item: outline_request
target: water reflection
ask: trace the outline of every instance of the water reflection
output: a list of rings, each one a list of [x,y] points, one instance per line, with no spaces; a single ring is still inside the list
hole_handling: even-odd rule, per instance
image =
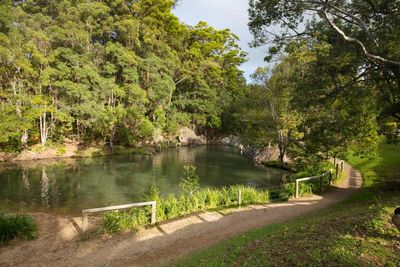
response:
[[[49,161],[43,161],[10,166],[0,166],[0,207],[6,207],[21,210],[50,210],[56,212],[72,214],[78,214],[82,209],[110,205],[128,203],[143,200],[143,195],[151,183],[156,183],[163,194],[178,192],[178,185],[182,176],[183,166],[190,163],[196,165],[201,184],[205,186],[224,186],[234,184],[243,184],[261,187],[280,184],[281,170],[254,167],[250,161],[240,155],[239,151],[225,147],[206,147],[184,148],[173,149],[151,156],[119,156],[88,159]]]
[[[49,180],[46,172],[46,168],[44,166],[42,169],[41,182],[40,180],[41,186],[41,198],[43,206],[43,207],[48,208],[50,207],[49,202]]]

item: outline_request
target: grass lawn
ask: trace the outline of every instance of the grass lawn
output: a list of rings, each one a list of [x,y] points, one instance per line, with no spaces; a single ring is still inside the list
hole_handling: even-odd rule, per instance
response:
[[[327,209],[314,212],[287,223],[267,226],[233,238],[179,260],[172,264],[178,266],[400,266],[400,234],[391,223],[391,217],[395,208],[400,205],[400,146],[381,144],[376,157],[372,159],[352,157],[348,161],[363,174],[364,182],[363,188],[346,200]]]

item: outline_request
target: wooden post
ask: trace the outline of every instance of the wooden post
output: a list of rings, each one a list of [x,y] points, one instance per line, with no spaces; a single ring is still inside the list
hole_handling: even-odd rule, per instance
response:
[[[88,224],[88,215],[86,213],[82,212],[82,230],[83,232],[86,231]]]
[[[339,173],[339,164],[336,164],[336,170],[335,179],[338,179]]]
[[[323,193],[323,189],[324,175],[326,174],[322,174],[320,177],[320,191],[321,195]]]
[[[341,170],[343,173],[344,169],[344,162],[342,159],[341,164]]]
[[[298,198],[299,196],[299,182],[300,181],[296,180],[295,185],[295,198]]]
[[[240,209],[241,206],[241,191],[239,188],[238,193],[238,205]]]
[[[151,223],[153,226],[156,222],[156,202],[155,200],[153,204],[151,204],[152,208]]]
[[[333,171],[331,168],[329,171],[329,175],[328,173],[329,177],[329,185],[332,185],[332,181]]]

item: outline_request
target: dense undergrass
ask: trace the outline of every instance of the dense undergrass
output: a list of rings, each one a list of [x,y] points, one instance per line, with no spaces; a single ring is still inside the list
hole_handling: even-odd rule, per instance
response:
[[[31,217],[27,215],[10,213],[6,210],[2,209],[0,212],[0,244],[4,243],[8,243],[10,240],[18,238],[23,239],[29,240],[37,238],[37,227],[35,223]]]
[[[381,144],[377,155],[374,159],[351,157],[348,161],[356,168],[362,172],[365,181],[364,187],[348,199],[325,210],[314,212],[285,224],[267,226],[230,239],[178,261],[173,265],[182,266],[400,266],[400,234],[391,223],[391,216],[395,207],[400,205],[400,146]]]

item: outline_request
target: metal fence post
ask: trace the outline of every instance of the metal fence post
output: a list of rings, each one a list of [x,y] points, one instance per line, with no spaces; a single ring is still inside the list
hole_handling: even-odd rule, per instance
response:
[[[241,191],[239,188],[238,193],[238,205],[240,209],[241,206]]]
[[[151,223],[153,226],[156,222],[156,201],[153,201],[155,202],[151,205],[152,207],[151,222]]]
[[[336,164],[336,170],[335,179],[338,179],[339,173],[339,164]]]
[[[324,175],[326,174],[322,174],[320,177],[320,193],[323,193],[323,189]]]
[[[82,231],[85,232],[87,228],[88,224],[88,215],[86,213],[82,212]]]

